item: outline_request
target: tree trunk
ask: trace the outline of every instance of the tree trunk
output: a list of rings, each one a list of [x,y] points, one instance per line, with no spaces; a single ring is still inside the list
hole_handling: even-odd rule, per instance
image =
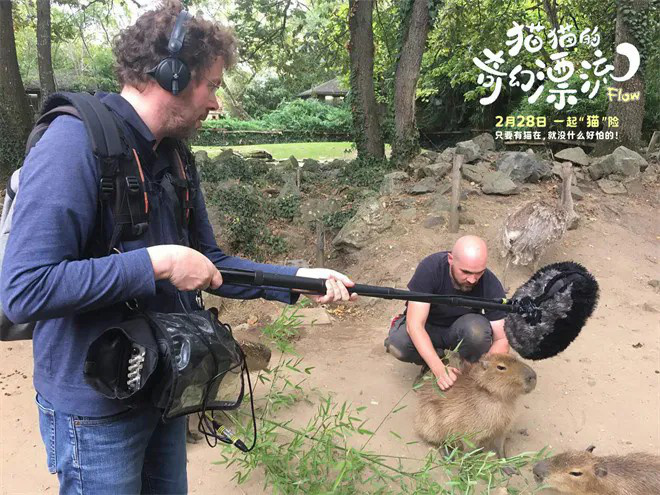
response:
[[[51,55],[51,17],[50,0],[37,0],[37,47],[39,74],[42,104],[45,101],[48,95],[56,91]]]
[[[416,87],[419,76],[422,58],[430,25],[429,0],[411,0],[411,6],[409,14],[403,22],[403,31],[401,47],[395,73],[394,105],[395,125],[395,134],[392,146],[392,159],[399,165],[407,163],[420,152],[419,133],[416,125],[415,114]]]
[[[224,79],[221,81],[221,86],[223,90],[224,96],[226,96],[229,104],[229,112],[231,117],[236,118],[240,120],[251,120],[250,116],[245,110],[241,102],[235,97]]]
[[[373,77],[374,51],[372,20],[373,6],[373,0],[349,0],[349,23],[350,39],[348,47],[350,62],[350,79],[351,105],[358,158],[365,159],[373,158],[384,159],[384,143],[382,138],[378,108],[375,97]]]
[[[12,2],[0,1],[0,166],[4,175],[13,170],[23,157],[24,144],[31,127],[33,118],[26,96],[18,65],[15,43],[12,13]]]
[[[594,154],[599,155],[607,154],[620,145],[636,151],[641,146],[642,126],[644,116],[645,102],[644,67],[646,61],[643,57],[639,68],[633,77],[623,82],[612,81],[603,89],[608,93],[609,101],[607,113],[608,118],[614,117],[618,118],[618,126],[612,126],[608,119],[603,126],[603,130],[618,133],[618,138],[614,140],[603,140],[596,146]],[[615,48],[622,43],[630,43],[636,47],[641,54],[651,46],[644,47],[642,42],[636,39],[622,11],[622,7],[618,6],[615,30]],[[636,15],[642,17],[650,14],[651,0],[633,0],[627,7],[633,10]],[[628,70],[629,65],[627,57],[615,53],[613,76],[622,77]],[[632,95],[639,94],[639,99],[624,101],[625,95]]]

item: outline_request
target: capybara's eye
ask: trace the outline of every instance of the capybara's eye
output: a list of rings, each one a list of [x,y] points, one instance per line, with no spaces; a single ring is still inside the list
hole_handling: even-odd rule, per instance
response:
[[[497,365],[497,369],[503,371],[507,369],[505,366],[501,365]]]
[[[571,471],[569,474],[573,476],[578,477],[582,475],[583,473],[579,471]]]

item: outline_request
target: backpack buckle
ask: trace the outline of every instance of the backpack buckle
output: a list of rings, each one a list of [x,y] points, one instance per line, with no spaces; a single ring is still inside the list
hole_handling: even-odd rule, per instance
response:
[[[140,191],[140,184],[136,176],[126,176],[125,179],[128,191],[131,194],[138,194]]]
[[[112,177],[102,177],[100,180],[100,192],[103,199],[106,200],[113,194],[115,189],[114,185],[114,181]]]
[[[132,224],[132,234],[134,237],[138,237],[145,233],[147,231],[148,227],[148,223],[138,223],[136,224]]]

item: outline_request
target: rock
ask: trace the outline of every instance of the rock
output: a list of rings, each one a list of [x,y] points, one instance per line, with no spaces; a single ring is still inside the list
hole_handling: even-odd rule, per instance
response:
[[[490,172],[484,177],[482,185],[482,192],[486,194],[492,194],[509,195],[518,194],[518,189],[516,185],[507,174],[497,171],[499,172]]]
[[[408,163],[406,167],[406,171],[412,176],[417,176],[417,170],[423,167],[432,164],[429,158],[423,154],[420,153]]]
[[[314,159],[305,158],[307,159],[303,159],[303,172],[319,172],[321,169],[319,161],[318,161]]]
[[[607,194],[626,194],[627,191],[624,185],[620,182],[607,179],[601,179],[597,181],[598,185],[603,192]]]
[[[405,183],[409,178],[408,174],[402,171],[396,171],[385,175],[381,184],[380,190],[380,194],[387,195],[399,193],[404,190]]]
[[[488,151],[495,150],[495,142],[493,136],[489,133],[482,133],[471,140],[476,143],[479,147],[482,153]]]
[[[299,309],[296,313],[296,319],[301,326],[328,325],[332,323],[330,317],[324,308],[320,307],[314,308],[305,308]]]
[[[364,202],[358,209],[356,213],[344,226],[333,240],[332,244],[336,249],[350,251],[362,249],[376,234],[381,233],[390,228],[393,222],[392,216],[386,212],[377,198],[369,197]]]
[[[433,163],[429,165],[424,166],[417,170],[417,178],[421,179],[425,177],[433,177],[437,179],[443,178],[452,168],[452,164],[445,163],[439,162],[441,163]]]
[[[588,169],[590,175],[593,180],[597,180],[608,176],[614,174],[627,177],[636,175],[648,167],[648,162],[639,154],[623,146],[618,146],[613,153],[598,158],[592,162]]]
[[[446,220],[444,217],[440,216],[431,216],[426,219],[423,223],[422,226],[429,229],[441,226],[446,224]]]
[[[436,163],[439,162],[449,163],[452,164],[456,149],[455,147],[450,147],[452,148],[447,148],[445,149],[437,156]]]
[[[450,211],[450,199],[446,197],[436,194],[431,205],[431,211]]]
[[[299,163],[295,156],[291,155],[289,158],[280,162],[280,166],[283,170],[290,171],[294,171],[298,169],[299,165]]]
[[[409,194],[414,195],[426,194],[432,192],[436,191],[436,182],[435,178],[431,177],[427,177],[412,186],[409,190]]]
[[[207,152],[203,150],[200,150],[196,152],[195,151],[194,156],[195,162],[197,166],[203,166],[207,163],[209,162],[209,157]]]
[[[649,285],[655,289],[655,291],[659,291],[660,293],[660,280],[656,279],[651,279],[653,280],[649,280],[648,285]]]
[[[432,163],[436,161],[438,157],[438,153],[434,151],[430,150],[424,150],[420,153],[424,156],[429,159]]]
[[[588,166],[590,162],[589,156],[585,153],[583,149],[579,147],[570,148],[564,149],[554,155],[557,160],[564,161],[569,161],[575,164],[582,166]]]
[[[245,156],[247,158],[257,159],[264,160],[272,160],[273,158],[271,154],[264,150],[254,150],[246,153]]]
[[[300,223],[308,225],[315,225],[317,220],[322,220],[327,215],[335,212],[339,210],[341,206],[341,202],[334,198],[310,197],[300,204]]]
[[[645,171],[642,173],[641,177],[642,183],[646,185],[650,185],[655,184],[658,180],[660,176],[660,164],[654,163],[647,167]]]
[[[301,193],[296,184],[296,178],[294,173],[290,173],[285,177],[285,181],[280,191],[278,198],[283,198],[289,196],[300,196]]]
[[[440,197],[448,192],[450,192],[452,187],[450,182],[442,182],[438,187],[436,192]]]
[[[320,168],[325,171],[338,169],[341,170],[345,169],[348,165],[347,161],[340,159],[335,159],[330,161],[320,162]]]
[[[481,150],[478,144],[471,140],[457,143],[455,150],[456,154],[464,155],[465,162],[467,163],[471,162],[475,160],[481,156]]]
[[[577,201],[580,201],[584,199],[584,193],[580,190],[578,186],[574,185],[572,186],[571,187],[571,194],[573,199]]]
[[[551,167],[549,163],[536,157],[535,155],[522,152],[505,152],[495,164],[496,169],[510,177],[514,182],[530,182],[534,183],[551,175]]]
[[[461,167],[461,173],[462,177],[472,182],[481,184],[483,181],[485,175],[491,172],[485,165],[480,163],[475,165],[473,164],[466,164]]]

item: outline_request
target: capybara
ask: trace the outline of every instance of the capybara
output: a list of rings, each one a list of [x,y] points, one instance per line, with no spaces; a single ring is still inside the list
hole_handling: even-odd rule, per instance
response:
[[[433,445],[441,445],[451,435],[467,435],[480,446],[495,451],[499,457],[505,457],[504,441],[506,433],[514,417],[516,401],[520,395],[531,392],[536,387],[536,374],[533,369],[512,355],[506,354],[483,355],[475,364],[464,363],[462,373],[450,389],[444,392],[440,391],[432,375],[426,377],[418,391],[418,407],[415,417],[415,429],[422,438]]]
[[[597,456],[592,453],[593,446],[584,451],[568,451],[539,462],[532,469],[537,482],[541,483],[555,493],[570,495],[645,495],[660,494],[660,456],[644,453],[632,453],[625,455]]]

